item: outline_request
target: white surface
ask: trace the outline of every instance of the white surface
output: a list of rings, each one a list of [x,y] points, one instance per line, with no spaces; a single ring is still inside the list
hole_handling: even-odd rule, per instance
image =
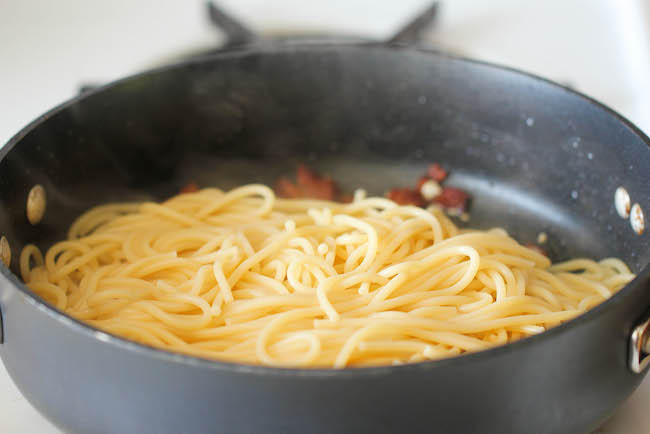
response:
[[[57,2],[0,0],[0,144],[4,143],[21,128],[38,115],[75,94],[79,82],[104,82],[145,68],[173,53],[197,47],[209,47],[219,36],[208,24],[200,0],[187,1],[121,0],[104,1],[62,0]],[[431,38],[436,45],[470,56],[518,67],[561,82],[569,82],[579,90],[615,108],[645,131],[650,133],[650,5],[648,0],[548,0],[544,2],[448,0],[443,5],[441,22]],[[381,38],[397,28],[399,24],[427,5],[425,0],[380,1],[376,0],[338,0],[318,3],[299,0],[221,0],[224,5],[258,29],[321,29]],[[2,367],[0,371],[0,433],[53,433],[58,432],[34,410],[19,393]],[[631,398],[599,432],[617,434],[650,433],[650,380],[646,380]]]

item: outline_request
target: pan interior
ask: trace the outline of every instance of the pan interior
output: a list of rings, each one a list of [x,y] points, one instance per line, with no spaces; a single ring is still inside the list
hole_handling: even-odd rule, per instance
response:
[[[650,216],[650,149],[642,136],[610,111],[561,87],[512,71],[432,53],[375,47],[325,47],[310,46],[247,52],[218,56],[136,76],[95,92],[50,114],[48,118],[27,130],[0,162],[0,231],[7,236],[14,252],[13,270],[17,272],[18,252],[28,242],[43,248],[64,237],[72,219],[90,207],[104,202],[167,198],[188,182],[227,189],[250,182],[272,183],[278,176],[291,174],[301,162],[331,175],[347,192],[360,187],[377,196],[394,186],[412,186],[430,162],[439,162],[451,170],[448,184],[466,189],[472,194],[470,227],[504,227],[522,243],[535,242],[540,231],[548,234],[546,249],[555,261],[581,255],[596,258],[619,256],[637,273],[650,261],[649,234],[637,236],[614,209],[614,191],[622,185]],[[41,223],[33,227],[25,218],[25,200],[34,184],[43,184],[48,195],[47,213]]]

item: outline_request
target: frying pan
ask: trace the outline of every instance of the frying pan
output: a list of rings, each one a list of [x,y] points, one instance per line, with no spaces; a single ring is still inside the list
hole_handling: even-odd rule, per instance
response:
[[[642,209],[650,212],[650,140],[624,118],[589,98],[539,78],[512,70],[430,51],[371,45],[315,45],[248,48],[168,66],[121,80],[75,98],[34,121],[0,150],[0,230],[14,251],[10,269],[1,267],[0,288],[3,339],[0,354],[9,374],[32,405],[64,431],[91,433],[425,433],[586,433],[601,424],[644,378],[644,329],[650,306],[650,239],[647,232],[639,236],[614,210],[614,193],[621,186]],[[534,241],[540,231],[548,234],[547,250],[555,261],[579,255],[622,258],[639,276],[606,302],[575,319],[542,334],[490,350],[449,359],[402,366],[332,370],[281,369],[219,362],[165,352],[106,334],[69,317],[30,292],[16,276],[19,250],[30,241],[44,248],[63,236],[75,217],[91,206],[110,201],[165,199],[189,181],[226,188],[250,182],[271,182],[303,162],[331,175],[347,190],[360,186],[377,195],[391,187],[411,185],[429,163],[437,161],[452,169],[449,183],[472,193],[471,227],[502,226],[522,242]],[[47,210],[40,224],[30,225],[25,216],[26,196],[36,183],[47,191]]]

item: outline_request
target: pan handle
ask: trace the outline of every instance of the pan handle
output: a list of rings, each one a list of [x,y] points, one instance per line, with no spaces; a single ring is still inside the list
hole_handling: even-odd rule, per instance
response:
[[[644,321],[636,326],[635,326],[630,337],[629,354],[629,368],[635,373],[640,374],[650,363],[650,316]]]
[[[0,345],[4,344],[4,325],[3,310],[3,306],[6,306],[7,300],[8,291],[7,287],[8,283],[4,277],[0,275]]]

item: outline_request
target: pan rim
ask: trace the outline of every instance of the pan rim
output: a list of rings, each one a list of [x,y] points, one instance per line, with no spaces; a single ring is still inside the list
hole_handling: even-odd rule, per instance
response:
[[[0,272],[25,301],[71,331],[113,347],[162,361],[190,366],[194,368],[215,370],[239,374],[290,376],[314,378],[322,377],[373,376],[408,370],[421,371],[448,366],[451,362],[457,366],[493,357],[498,357],[556,336],[597,318],[602,312],[650,279],[650,263],[645,265],[635,278],[610,298],[582,314],[545,332],[510,343],[475,352],[471,352],[448,358],[394,366],[339,368],[301,368],[275,367],[231,362],[184,354],[139,343],[98,329],[59,310],[34,293],[14,274],[4,265],[0,267]],[[409,52],[446,58],[463,63],[479,65],[493,70],[504,71],[527,77],[540,84],[557,88],[599,108],[629,129],[650,148],[650,138],[623,116],[604,104],[582,93],[542,77],[511,67],[448,53],[434,49],[375,43],[310,43],[279,44],[242,47],[228,51],[203,56],[150,69],[126,76],[74,97],[50,109],[29,123],[13,136],[0,150],[0,162],[27,135],[50,118],[84,99],[131,80],[173,70],[230,58],[241,58],[253,55],[271,55],[295,52],[327,52],[333,50],[383,50],[387,52]]]

